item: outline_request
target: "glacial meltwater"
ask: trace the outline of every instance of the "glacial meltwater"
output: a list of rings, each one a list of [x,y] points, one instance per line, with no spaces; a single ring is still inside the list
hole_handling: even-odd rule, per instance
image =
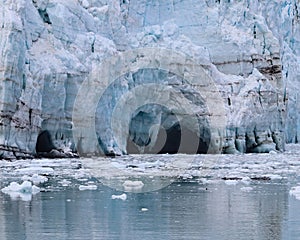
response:
[[[159,239],[218,239],[248,239],[300,239],[300,150],[298,145],[288,145],[286,153],[231,155],[137,155],[112,158],[74,159],[39,159],[12,161],[0,161],[0,240],[66,239],[74,240],[79,239],[140,239],[144,240]]]

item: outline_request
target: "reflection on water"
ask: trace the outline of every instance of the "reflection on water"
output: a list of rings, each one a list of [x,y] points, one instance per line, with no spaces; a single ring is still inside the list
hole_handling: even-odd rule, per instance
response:
[[[12,201],[8,195],[0,194],[0,239],[6,240],[27,239],[33,240],[38,239],[106,239],[198,239],[296,239],[300,234],[300,202],[289,196],[287,183],[261,183],[251,184],[247,189],[251,191],[242,191],[243,184],[227,185],[223,182],[213,184],[204,185],[196,183],[175,183],[159,191],[138,194],[128,193],[126,201],[111,199],[111,195],[117,192],[104,186],[99,186],[97,191],[81,191],[71,188],[64,191],[50,192],[43,192],[33,196],[32,201],[26,202],[18,200]],[[146,207],[149,211],[140,211]]]

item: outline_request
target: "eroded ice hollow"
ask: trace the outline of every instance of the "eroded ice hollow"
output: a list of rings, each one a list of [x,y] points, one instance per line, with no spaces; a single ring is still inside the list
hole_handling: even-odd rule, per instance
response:
[[[111,110],[115,111],[118,102],[123,100],[123,105],[129,105],[133,102],[137,103],[134,110],[130,115],[129,121],[123,120],[121,127],[125,124],[129,125],[120,142],[121,144],[114,142],[109,147],[102,142],[107,142],[106,138],[111,138],[109,129],[113,132],[111,124],[103,125],[103,118],[96,118],[96,130],[101,146],[105,153],[120,148],[120,152],[127,153],[202,153],[207,153],[210,146],[210,152],[220,152],[220,136],[217,137],[219,142],[213,147],[211,143],[211,132],[209,122],[209,112],[206,105],[206,101],[201,95],[201,93],[186,80],[167,71],[159,69],[143,69],[133,73],[127,74],[121,77],[112,84],[100,100],[96,115],[101,116],[107,115],[107,123],[111,123],[113,118],[118,116],[114,116]],[[116,91],[117,86],[126,86],[120,91]],[[140,86],[140,93],[134,90]],[[126,111],[126,107],[122,106],[121,111]],[[124,112],[119,116],[124,117]],[[109,106],[109,109],[102,107]],[[113,95],[113,100],[109,97]]]

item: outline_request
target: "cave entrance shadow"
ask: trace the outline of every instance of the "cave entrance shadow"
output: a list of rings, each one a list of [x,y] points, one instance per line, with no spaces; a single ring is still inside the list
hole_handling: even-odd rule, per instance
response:
[[[44,130],[43,131],[42,130],[38,136],[36,144],[36,153],[47,153],[54,149],[55,149],[55,147],[52,141],[51,136],[49,132],[50,131]]]
[[[210,132],[206,130],[202,130],[202,133],[206,136],[205,140],[196,135],[197,134],[186,127],[179,124],[175,124],[170,129],[164,130],[160,128],[157,137],[156,141],[154,145],[150,146],[151,138],[146,145],[142,145],[133,141],[128,136],[127,143],[127,153],[130,154],[175,154],[179,153],[186,154],[207,154],[209,146]],[[181,139],[188,139],[190,140],[181,143]],[[195,143],[198,143],[198,146],[195,146]]]

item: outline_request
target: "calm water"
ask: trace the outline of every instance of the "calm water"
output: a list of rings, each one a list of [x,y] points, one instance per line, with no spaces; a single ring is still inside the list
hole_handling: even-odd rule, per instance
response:
[[[69,187],[62,191],[46,191],[33,196],[31,201],[12,200],[9,195],[0,193],[0,239],[6,240],[65,239],[73,240],[78,239],[140,239],[144,240],[157,239],[245,239],[300,239],[300,201],[289,195],[290,186],[288,182],[284,180],[276,181],[254,181],[247,185],[241,183],[230,185],[220,182],[209,184],[176,182],[166,188],[153,192],[135,194],[129,192],[125,201],[111,199],[112,194],[118,194],[122,193],[99,184],[97,190],[80,191],[74,187]]]

